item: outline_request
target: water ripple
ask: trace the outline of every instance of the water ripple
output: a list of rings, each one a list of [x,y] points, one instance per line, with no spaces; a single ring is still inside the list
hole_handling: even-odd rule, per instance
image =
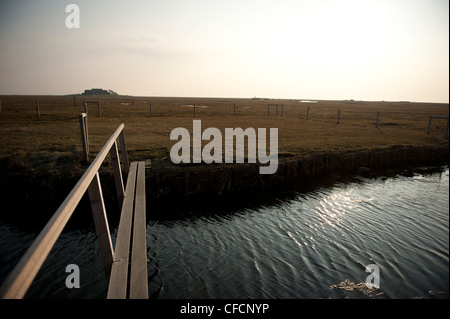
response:
[[[184,218],[159,221],[150,219],[147,228],[149,280],[149,294],[154,298],[366,298],[356,291],[335,290],[328,287],[344,282],[364,283],[369,274],[365,270],[367,265],[375,264],[380,268],[381,290],[385,293],[373,298],[399,298],[430,297],[428,290],[448,293],[449,272],[449,171],[447,166],[443,173],[368,179],[362,181],[337,183],[330,187],[319,187],[309,192],[297,193],[261,206],[235,208],[229,213],[195,215],[187,211]],[[77,231],[65,232],[53,250],[52,255],[30,292],[30,296],[86,296],[96,298],[105,296],[106,287],[94,231]],[[36,235],[22,232],[0,222],[0,257],[3,265],[14,264],[23,252],[18,247],[26,247]],[[71,262],[80,264],[86,285],[76,292],[67,292],[60,269]],[[2,268],[1,276],[5,277],[11,266]]]

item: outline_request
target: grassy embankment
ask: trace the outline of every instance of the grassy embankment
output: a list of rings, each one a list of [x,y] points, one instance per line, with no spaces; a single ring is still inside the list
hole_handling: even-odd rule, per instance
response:
[[[170,132],[177,127],[184,127],[192,131],[193,104],[196,104],[196,119],[202,119],[202,130],[208,127],[217,127],[224,133],[226,127],[278,128],[280,156],[287,155],[300,156],[317,152],[343,152],[389,148],[393,146],[431,146],[449,142],[445,137],[446,120],[433,120],[430,135],[426,135],[429,115],[448,116],[448,104],[393,102],[325,101],[306,103],[293,100],[274,100],[179,98],[111,97],[104,98],[76,96],[76,107],[72,96],[1,96],[2,112],[0,116],[0,156],[15,161],[18,165],[27,166],[33,169],[57,170],[68,166],[73,168],[79,164],[82,152],[78,116],[83,110],[83,101],[101,101],[101,118],[97,118],[97,110],[95,104],[90,104],[88,121],[91,156],[98,152],[118,125],[123,122],[130,160],[152,159],[156,163],[158,159],[167,158],[171,147],[175,142],[169,139]],[[271,105],[270,116],[267,116],[268,104],[284,104],[284,115],[280,106],[276,117],[276,107]],[[375,124],[377,112],[380,112],[378,129]],[[39,104],[40,117],[36,111],[36,100]],[[149,100],[152,104],[152,117],[149,113]],[[337,115],[340,108],[340,123],[337,125]],[[232,104],[236,104],[236,116],[232,116],[235,110]],[[308,120],[306,115],[309,106]]]
[[[337,172],[353,173],[359,167],[372,163],[374,168],[414,162],[414,158],[428,158],[429,148],[445,144],[448,150],[448,139],[444,138],[446,125],[445,119],[433,120],[430,135],[427,134],[429,115],[448,116],[448,105],[398,102],[320,101],[313,103],[285,100],[117,97],[101,98],[77,96],[75,107],[73,96],[0,96],[2,111],[0,115],[0,175],[2,179],[1,190],[4,200],[12,205],[8,211],[24,211],[39,215],[43,212],[53,212],[67,195],[86,169],[87,164],[82,163],[82,148],[78,116],[84,110],[83,101],[101,101],[102,116],[98,119],[96,105],[89,105],[88,120],[91,160],[96,155],[120,123],[124,123],[128,154],[131,161],[152,159],[152,171],[147,177],[147,190],[149,198],[169,198],[190,195],[216,195],[268,185],[304,184],[304,180],[319,174],[328,175]],[[169,157],[170,149],[175,142],[169,139],[170,132],[177,127],[184,127],[192,131],[193,104],[196,104],[196,119],[202,119],[202,128],[217,127],[224,133],[226,127],[278,128],[280,163],[277,173],[272,175],[259,175],[256,166],[222,164],[224,166],[192,164],[190,168],[172,164]],[[115,197],[110,165],[107,159],[101,170],[104,196],[113,202]],[[281,106],[276,117],[276,107],[272,106],[268,117],[267,104],[284,104],[284,113],[281,117]],[[404,152],[399,146],[418,146]],[[375,125],[377,112],[380,112],[379,127]],[[152,102],[152,115],[150,118],[148,101]],[[40,107],[40,117],[36,111],[36,100]],[[340,123],[337,125],[337,115],[340,108]],[[306,120],[306,113],[309,106],[309,116]],[[233,115],[235,103],[237,116]]]

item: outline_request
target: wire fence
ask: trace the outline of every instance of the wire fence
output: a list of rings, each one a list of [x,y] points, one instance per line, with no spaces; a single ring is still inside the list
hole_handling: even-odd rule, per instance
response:
[[[8,115],[34,119],[49,120],[61,118],[70,118],[77,117],[81,113],[90,113],[91,117],[114,118],[146,117],[150,118],[167,117],[189,117],[193,118],[212,117],[270,117],[281,119],[286,118],[340,125],[349,125],[366,126],[382,128],[400,127],[422,130],[428,134],[444,134],[448,138],[448,104],[415,103],[403,102],[369,102],[347,101],[309,101],[287,100],[245,99],[206,99],[182,98],[106,97],[72,96],[26,97],[20,97],[6,96],[1,98],[0,105],[0,117],[6,119]],[[441,118],[429,122],[430,116]]]

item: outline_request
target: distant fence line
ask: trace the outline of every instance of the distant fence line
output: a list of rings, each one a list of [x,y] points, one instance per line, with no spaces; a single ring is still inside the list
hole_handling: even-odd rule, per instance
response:
[[[120,114],[118,108],[123,106],[125,111],[130,112],[139,112],[150,117],[171,116],[189,115],[188,109],[184,112],[183,108],[187,107],[192,108],[192,116],[195,118],[199,116],[259,116],[264,115],[264,106],[267,106],[267,116],[273,116],[273,108],[275,108],[275,116],[285,117],[286,113],[285,104],[260,102],[255,104],[246,104],[240,108],[238,103],[213,103],[210,105],[204,105],[209,102],[197,103],[189,101],[155,103],[149,100],[144,100],[134,101],[126,99],[106,101],[106,116],[108,116],[108,108],[113,108],[113,113]],[[371,121],[373,118],[373,124],[377,129],[383,124],[381,120],[381,112],[377,111],[355,111],[343,110],[339,107],[334,108],[335,115],[333,115],[333,110],[327,109],[327,106],[322,106],[320,114],[316,110],[316,104],[312,107],[306,103],[302,105],[288,104],[288,111],[291,118],[295,118],[307,120],[328,120],[335,118],[337,124],[344,124],[350,115],[353,120],[357,120],[359,115],[361,121]],[[39,101],[23,101],[7,103],[0,101],[0,113],[19,112],[34,105],[35,113],[38,118],[53,112],[57,113],[56,108],[79,103],[83,103],[84,108],[82,112],[88,115],[88,108],[89,104],[97,104],[97,117],[102,118],[102,107],[104,103],[97,100],[83,98],[81,102],[79,97],[72,96],[64,105],[59,101],[55,102]],[[432,119],[447,119],[447,125],[444,137],[448,138],[448,116],[438,116],[430,115],[420,112],[429,119],[428,126],[425,131],[429,136],[431,129]],[[382,113],[387,117],[392,117],[396,114],[405,114],[401,112],[390,111]],[[130,105],[133,105],[133,109],[129,110],[125,108]],[[143,104],[142,111],[139,111],[139,104]],[[148,108],[148,112],[145,111],[145,104]],[[65,112],[64,108],[60,108],[61,112]],[[305,117],[302,116],[302,109],[304,113]]]
[[[285,115],[284,114],[284,104],[268,104],[268,106],[267,115],[270,116],[270,107],[272,106],[276,106],[276,116],[280,115],[279,114],[279,106],[281,106],[282,107],[281,112],[281,116]]]
[[[448,138],[449,132],[449,117],[443,116],[430,116],[429,118],[429,122],[427,131],[427,135],[431,134],[430,133],[430,131],[432,119],[446,119],[447,121],[445,133],[445,137]]]
[[[95,104],[97,105],[98,113],[98,117],[101,118],[101,105],[99,101],[87,101],[85,102],[84,103],[84,112],[87,116],[88,112],[88,104]]]

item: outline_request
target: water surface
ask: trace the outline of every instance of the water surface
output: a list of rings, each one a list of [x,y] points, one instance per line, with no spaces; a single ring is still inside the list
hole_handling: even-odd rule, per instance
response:
[[[283,193],[272,199],[248,200],[246,204],[217,202],[181,208],[167,207],[158,214],[149,212],[147,230],[149,283],[149,295],[154,298],[370,298],[361,292],[329,288],[347,279],[355,284],[364,283],[368,275],[365,270],[366,265],[375,264],[380,268],[380,289],[371,298],[448,298],[449,268],[449,168],[445,167],[438,173],[418,173],[368,179],[361,177],[348,181],[315,187],[312,191]],[[64,231],[27,294],[28,298],[105,298],[107,288],[93,226],[87,226]],[[0,280],[2,281],[38,233],[0,220]],[[81,289],[67,289],[65,267],[72,262],[80,267]],[[112,225],[113,241],[118,227]]]

